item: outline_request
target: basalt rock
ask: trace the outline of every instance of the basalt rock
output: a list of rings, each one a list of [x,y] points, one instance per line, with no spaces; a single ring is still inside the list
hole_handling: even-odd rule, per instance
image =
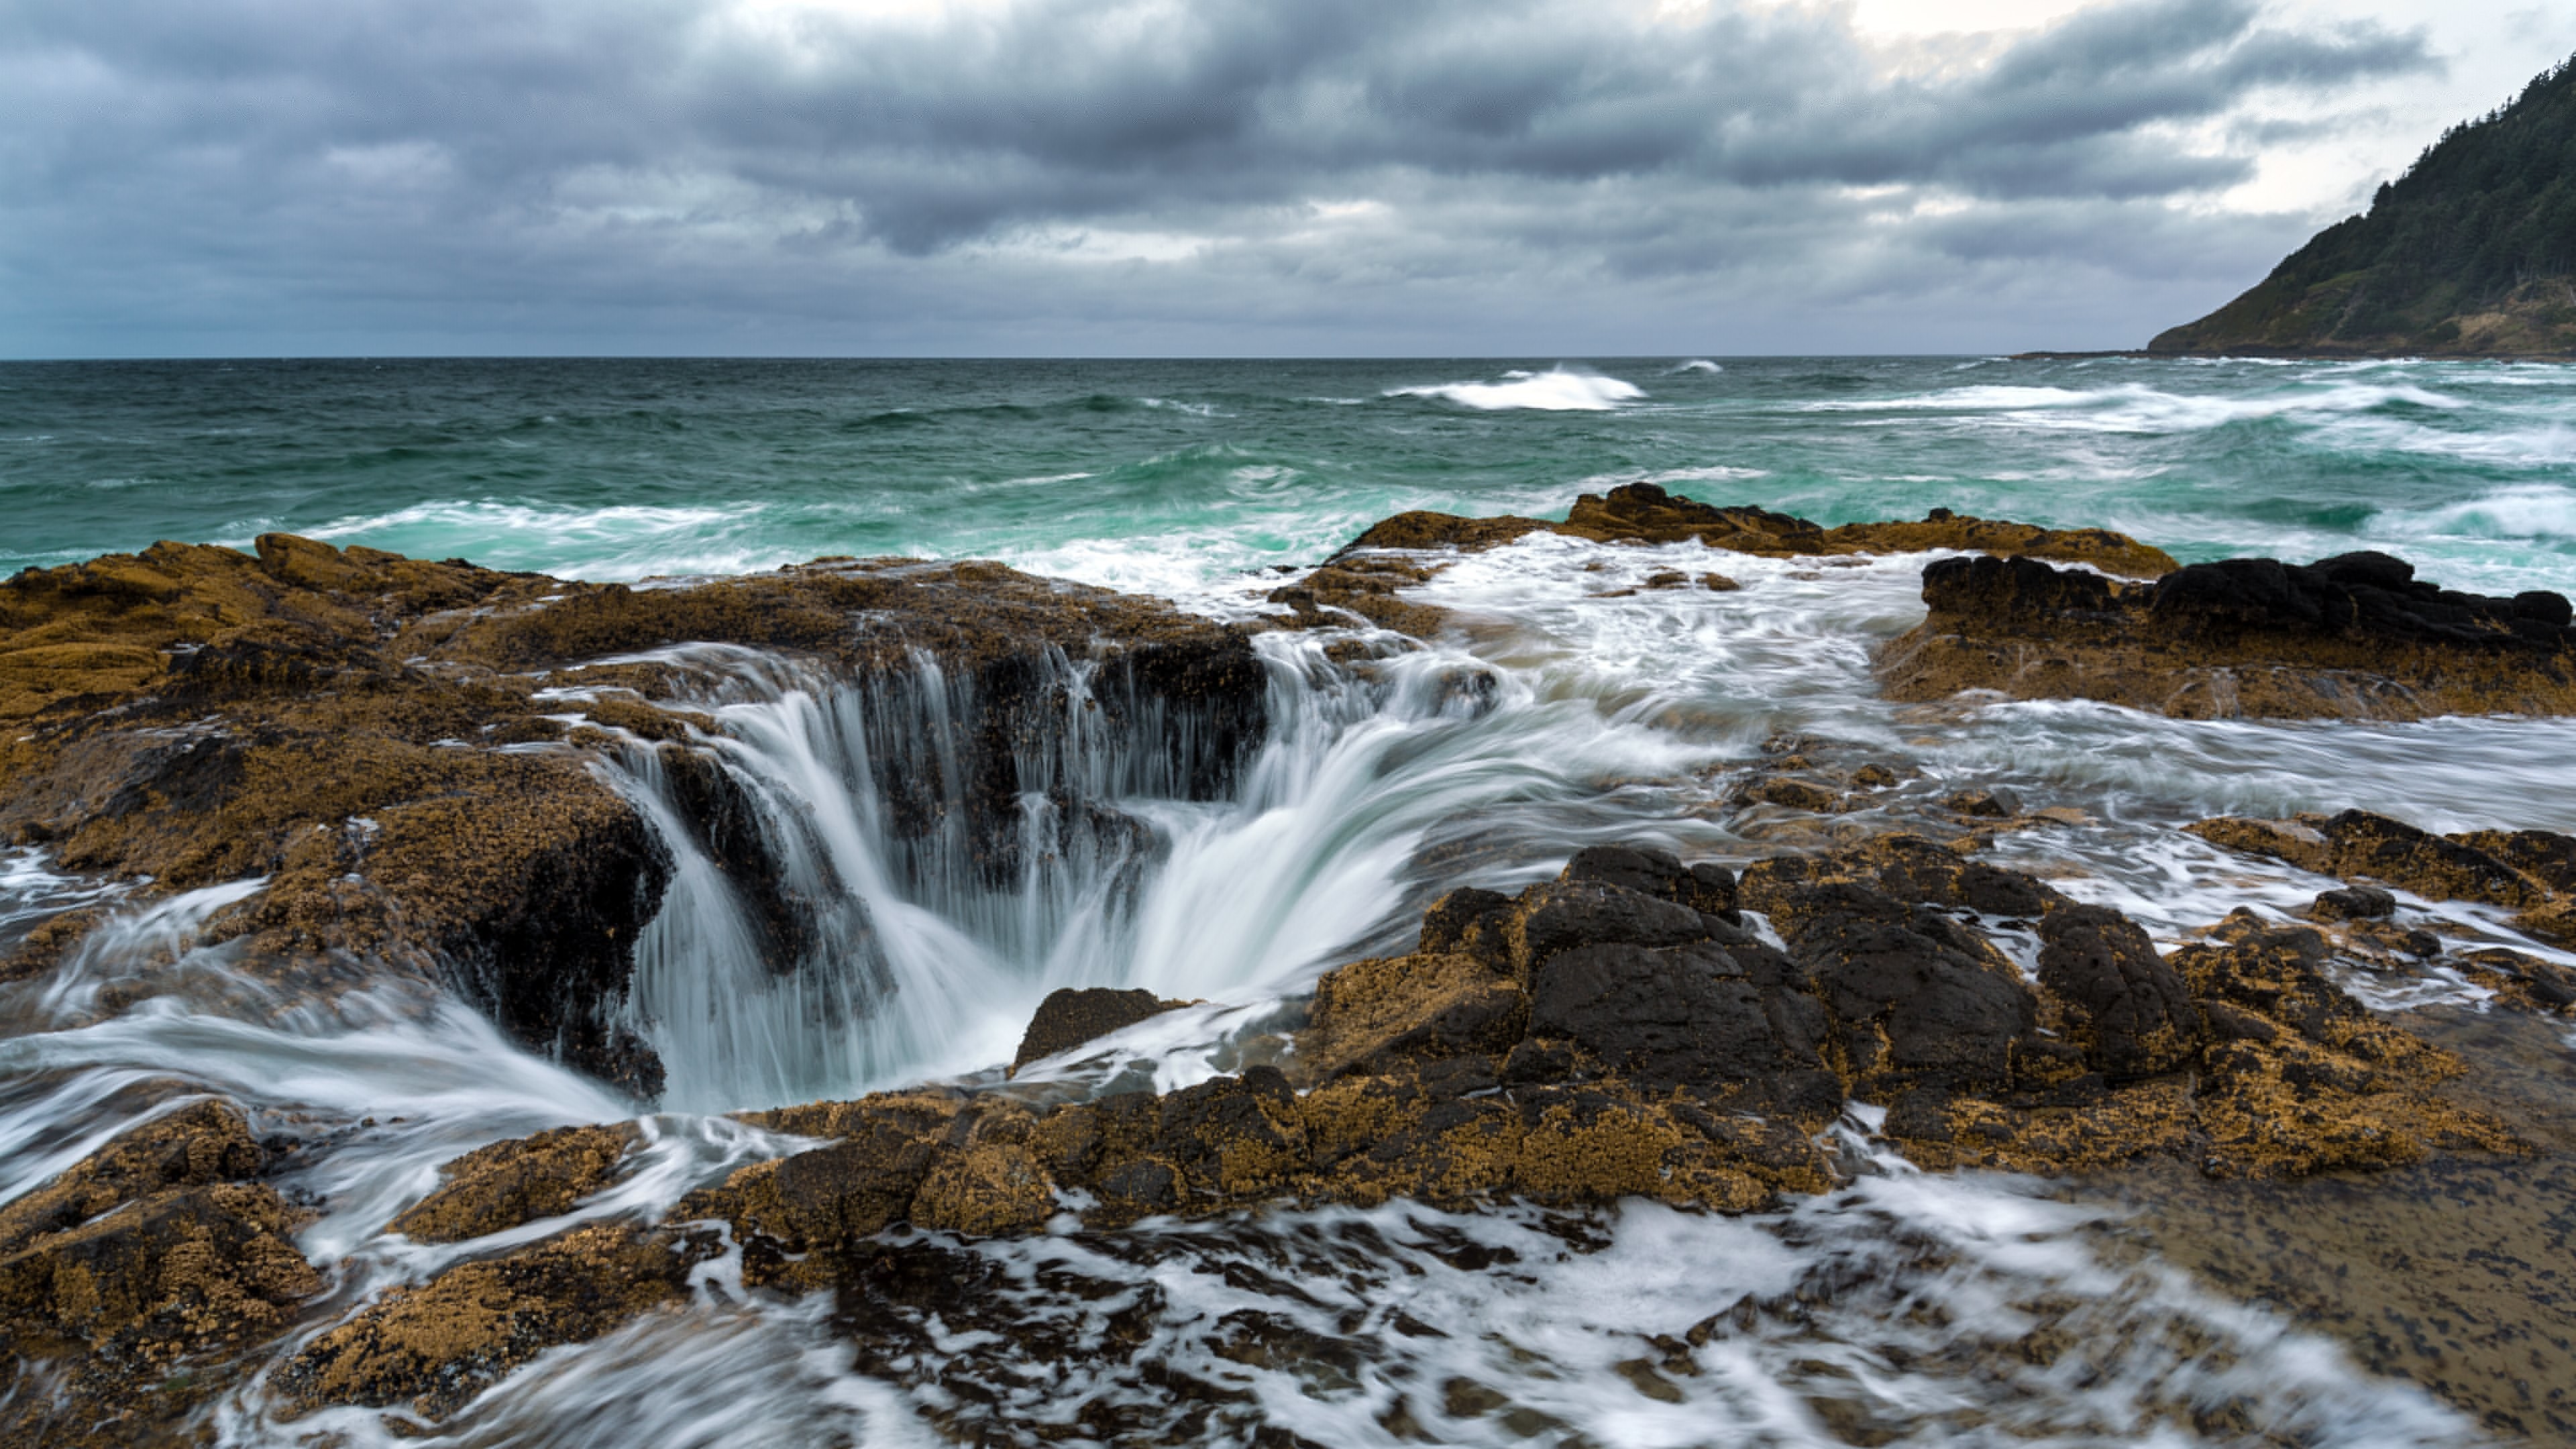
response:
[[[2328,978],[2324,938],[2239,915],[2166,959],[2127,918],[1926,841],[1894,836],[1827,856],[1759,861],[1739,881],[1649,847],[1597,847],[1518,895],[1461,889],[1428,911],[1415,953],[1353,962],[1324,975],[1283,1071],[1260,1065],[1174,1091],[1071,1101],[1019,1089],[919,1090],[749,1114],[749,1121],[822,1144],[745,1168],[681,1201],[663,1227],[590,1227],[396,1292],[313,1342],[274,1381],[295,1406],[403,1403],[434,1418],[544,1346],[585,1339],[679,1297],[722,1220],[751,1288],[835,1295],[835,1322],[866,1354],[890,1352],[888,1303],[983,1292],[990,1269],[895,1228],[1001,1235],[1235,1211],[1274,1201],[1595,1204],[1630,1195],[1736,1213],[1839,1180],[1819,1134],[1852,1097],[1887,1108],[1881,1134],[1920,1164],[2080,1172],[2166,1155],[2218,1178],[2388,1167],[2438,1151],[2523,1151],[2505,1126],[2434,1091],[2461,1063],[2363,1009]],[[515,1204],[514,1165],[566,1160],[566,1174],[601,1181],[622,1138],[602,1129],[489,1148],[451,1166],[450,1199]],[[1790,950],[1766,947],[1707,907],[1725,902],[1773,921]],[[1989,932],[2037,937],[2036,980],[2024,979]]]
[[[2269,559],[2236,559],[2179,568],[2150,583],[2124,583],[2026,557],[1964,557],[1934,561],[1924,572],[1925,623],[1882,649],[1879,672],[1891,698],[1929,701],[1976,689],[2021,699],[2090,698],[2180,717],[2355,717],[2413,719],[2448,713],[2558,714],[2576,710],[2576,639],[2560,595],[2527,594],[2508,599],[2464,594],[2414,579],[2412,565],[2384,554],[2356,552],[2298,567]]]
[[[1132,835],[1136,823],[1072,800],[1059,756],[1070,718],[1121,739],[1156,793],[1215,799],[1266,728],[1266,676],[1244,633],[1153,601],[1031,577],[991,564],[837,560],[741,578],[640,588],[561,581],[267,534],[252,553],[173,543],[0,580],[0,840],[46,847],[63,866],[182,889],[259,875],[267,888],[208,924],[211,939],[248,938],[256,968],[327,990],[386,973],[414,973],[452,986],[520,1041],[640,1093],[659,1090],[660,1064],[622,1021],[636,938],[656,911],[672,866],[665,844],[594,767],[604,755],[652,752],[690,831],[746,901],[773,969],[793,971],[811,954],[811,904],[791,898],[754,812],[698,740],[714,720],[664,701],[710,686],[683,646],[742,645],[824,678],[867,682],[881,738],[869,741],[890,826],[904,840],[965,841],[974,864],[998,881],[1019,870],[1026,796],[1046,792],[1065,831]]]
[[[147,1442],[169,1438],[178,1420],[239,1377],[240,1351],[286,1330],[298,1305],[321,1289],[321,1278],[290,1241],[303,1218],[258,1178],[270,1157],[230,1106],[200,1100],[130,1129],[61,1174],[0,1209],[0,1372],[15,1376],[21,1391],[0,1396],[0,1445],[73,1445]]]
[[[1673,494],[1654,484],[1635,483],[1579,497],[1563,523],[1515,516],[1471,517],[1426,511],[1400,513],[1371,526],[1304,579],[1274,591],[1268,600],[1290,607],[1297,626],[1363,621],[1425,638],[1448,622],[1443,611],[1401,598],[1402,590],[1431,578],[1445,564],[1417,557],[1427,553],[1484,551],[1539,532],[1606,543],[1668,544],[1689,542],[1766,557],[1850,556],[1955,549],[2061,559],[2128,576],[2155,577],[2177,567],[2171,556],[2121,534],[2101,529],[2059,530],[1965,516],[1938,508],[1921,521],[1849,524],[1834,528],[1753,506],[1718,507]],[[1670,571],[1647,580],[1646,589],[1686,587],[1690,575]],[[1730,592],[1740,587],[1736,580],[1711,572],[1698,581],[1711,592]]]
[[[2039,956],[2039,983],[2067,1003],[2070,1023],[2088,1064],[2116,1083],[2170,1072],[2186,1064],[2203,1042],[2204,1025],[2181,975],[2159,956],[2143,930],[2118,912],[2102,906],[2071,905],[2044,915],[2038,929],[2044,944]]]
[[[1068,1050],[1187,1003],[1160,999],[1149,991],[1100,988],[1056,990],[1041,1002],[1015,1053],[1010,1069],[1013,1074],[1030,1062]]]
[[[2544,940],[2576,947],[2576,890],[2568,889],[2576,839],[2543,831],[2481,831],[2442,837],[2388,817],[2349,809],[2333,816],[2305,815],[2284,821],[2221,816],[2186,827],[2193,833],[2224,848],[2276,859],[2315,873],[2343,878],[2365,895],[2331,891],[2319,897],[2318,914],[2336,920],[2391,913],[2396,901],[2379,910],[2376,898],[2389,886],[2430,899],[2471,901],[2515,910],[2514,926]]]

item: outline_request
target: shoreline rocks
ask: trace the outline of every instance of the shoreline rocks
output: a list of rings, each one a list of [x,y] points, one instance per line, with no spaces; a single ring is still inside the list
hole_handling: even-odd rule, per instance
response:
[[[893,829],[920,837],[963,830],[987,874],[1005,880],[1018,866],[1023,758],[1043,761],[1051,723],[1066,711],[1065,670],[1079,660],[1101,726],[1138,735],[1169,755],[1176,793],[1214,799],[1267,730],[1266,675],[1242,631],[1152,601],[1020,574],[993,564],[834,560],[743,578],[631,588],[511,574],[266,534],[254,553],[170,543],[0,582],[0,841],[45,847],[68,869],[151,878],[162,892],[263,875],[266,888],[208,923],[209,940],[247,937],[261,967],[321,985],[392,971],[447,981],[520,1041],[646,1097],[659,1090],[660,1063],[616,1018],[634,968],[634,941],[656,910],[672,869],[667,846],[592,766],[618,749],[656,748],[695,833],[755,909],[781,971],[798,962],[800,922],[757,825],[699,739],[707,717],[657,703],[705,685],[674,645],[752,645],[841,681],[873,681],[891,710],[920,705],[880,765]]]
[[[2238,717],[2419,719],[2447,713],[2565,714],[2576,710],[2576,631],[2566,597],[2539,591],[2504,599],[2464,594],[2415,579],[2411,564],[2365,551],[2298,566],[2258,558],[2189,565],[2142,586],[2020,557],[1949,558],[1926,566],[1926,622],[1880,649],[1879,672],[1890,698],[1927,702],[1975,689],[2018,699],[2087,698],[2182,718]]]
[[[1426,511],[1400,513],[1369,527],[1303,580],[1271,592],[1268,600],[1294,609],[1296,627],[1313,627],[1349,615],[1417,637],[1430,637],[1446,623],[1443,611],[1396,597],[1401,589],[1426,581],[1445,564],[1404,555],[1439,551],[1478,552],[1542,532],[1606,543],[1665,544],[1697,540],[1710,547],[1769,557],[1826,557],[1948,549],[1980,550],[2082,562],[2115,574],[2152,578],[2178,567],[2170,556],[2125,535],[2098,529],[2060,531],[1933,510],[1923,521],[1851,524],[1829,529],[1804,519],[1749,506],[1716,507],[1642,483],[1614,487],[1605,495],[1581,494],[1563,523],[1511,516],[1473,517]],[[1741,585],[1714,572],[1697,583],[1712,592],[1731,592]],[[1691,579],[1674,573],[1653,587],[1686,587]]]
[[[1221,1214],[1278,1202],[1596,1205],[1634,1194],[1717,1212],[1748,1212],[1843,1180],[1823,1134],[1851,1098],[1886,1108],[1881,1139],[1923,1166],[2084,1173],[2163,1157],[2216,1180],[2386,1168],[2445,1152],[2527,1152],[2506,1124],[2439,1091],[2463,1064],[2358,1005],[2325,975],[2328,941],[2309,928],[2236,918],[2167,956],[2116,910],[2076,903],[2041,881],[1899,834],[1826,855],[1774,857],[1736,875],[1641,847],[1587,848],[1555,879],[1512,895],[1462,888],[1431,907],[1413,953],[1351,962],[1325,974],[1283,1060],[1165,1093],[1138,1091],[1077,1102],[934,1086],[744,1115],[749,1122],[823,1145],[745,1167],[683,1199],[661,1225],[599,1224],[465,1265],[364,1308],[305,1349],[275,1379],[297,1413],[337,1403],[404,1404],[432,1420],[546,1344],[582,1341],[678,1297],[722,1224],[753,1290],[835,1294],[864,1307],[889,1228],[981,1235],[1112,1229],[1148,1216]],[[449,1184],[405,1218],[484,1236],[559,1210],[526,1174],[609,1182],[629,1138],[612,1125],[493,1145],[451,1165]],[[1044,1045],[1061,1052],[1164,1003],[1068,999],[1042,1015]],[[2025,970],[1997,944],[2008,936],[2038,940],[2036,969]],[[1787,949],[1762,943],[1745,912],[1761,912]]]

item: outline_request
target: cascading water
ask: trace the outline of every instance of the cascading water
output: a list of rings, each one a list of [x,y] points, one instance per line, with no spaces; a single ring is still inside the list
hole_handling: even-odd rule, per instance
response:
[[[1470,643],[1334,657],[1311,635],[1260,635],[1268,729],[1207,788],[1208,742],[1183,708],[1157,713],[1094,662],[1050,654],[1010,696],[926,662],[863,680],[745,650],[695,646],[658,659],[713,726],[680,745],[625,740],[600,767],[650,821],[673,861],[624,1009],[667,1073],[661,1101],[639,1104],[523,1049],[428,981],[308,993],[195,938],[251,881],[131,910],[43,979],[0,985],[1,1201],[139,1121],[198,1095],[221,1095],[298,1148],[277,1185],[319,1209],[295,1242],[338,1273],[277,1359],[393,1286],[583,1221],[658,1217],[692,1187],[796,1145],[714,1113],[984,1072],[1006,1058],[1040,996],[1061,985],[1137,986],[1211,1003],[1130,1032],[1121,1051],[1165,1089],[1210,1075],[1322,966],[1397,944],[1428,895],[1464,882],[1512,887],[1592,840],[1648,840],[1736,859],[1768,849],[1722,801],[1730,774],[1778,730],[1826,733],[1905,769],[1888,810],[1968,780],[2005,778],[2086,822],[2005,839],[1996,852],[2172,935],[2246,902],[2282,914],[2325,884],[2296,870],[2227,859],[2171,827],[2212,809],[2377,803],[2445,825],[2569,825],[2543,787],[2563,722],[2447,720],[2391,728],[2165,721],[2087,705],[1897,710],[1871,690],[1869,644],[1910,624],[1920,557],[1833,568],[1728,557],[1739,592],[1630,593],[1659,570],[1707,566],[1698,547],[1615,549],[1543,537],[1461,561],[1415,595],[1462,611]],[[710,1264],[685,1306],[539,1358],[439,1430],[456,1443],[881,1443],[1046,1440],[1081,1406],[1171,1427],[1175,1373],[1214,1387],[1208,1442],[1250,1442],[1274,1427],[1323,1442],[1825,1443],[1927,1423],[1919,1442],[2234,1442],[2265,1415],[2305,1443],[2457,1443],[2467,1426],[2412,1388],[2363,1379],[2330,1349],[2103,1245],[2110,1219],[2014,1179],[1919,1176],[1884,1161],[1850,1188],[1765,1219],[1688,1218],[1646,1207],[1592,1217],[1333,1209],[976,1245],[906,1233],[891,1248],[990,1284],[995,1318],[1029,1326],[1026,1343],[1139,1344],[1126,1359],[1063,1359],[893,1303],[875,1325],[909,1354],[856,1359],[830,1299],[764,1300]],[[496,1238],[429,1247],[384,1231],[454,1156],[487,1142],[651,1110],[635,1174],[614,1190]],[[283,1424],[258,1379],[220,1401],[206,1425],[223,1444],[389,1443],[416,1430],[396,1411],[341,1409]],[[18,853],[0,867],[0,931],[111,893]],[[2151,1349],[2129,1358],[2032,1358],[2054,1333]],[[1012,781],[1001,832],[968,827],[994,774]],[[1742,1301],[1753,1306],[1693,1341],[1691,1331]],[[960,1415],[977,1393],[1010,1413]],[[2214,1342],[2235,1366],[2193,1364]]]
[[[767,890],[796,913],[799,943],[786,960],[739,878],[716,859],[659,750],[633,741],[605,769],[653,824],[676,862],[663,907],[639,943],[630,1020],[663,1060],[666,1106],[719,1111],[832,1097],[1002,1061],[1040,997],[1065,986],[1127,986],[1194,998],[1265,1000],[1349,952],[1399,934],[1434,878],[1415,869],[1427,843],[1478,837],[1498,876],[1534,873],[1563,848],[1563,820],[1529,833],[1523,857],[1490,817],[1520,804],[1578,799],[1599,768],[1663,774],[1706,755],[1632,726],[1605,725],[1587,702],[1543,699],[1465,656],[1424,651],[1373,661],[1363,676],[1329,660],[1314,640],[1264,635],[1270,729],[1249,760],[1223,763],[1232,788],[1219,800],[1189,800],[1189,772],[1212,766],[1188,712],[1156,701],[1122,701],[1127,730],[1104,730],[1094,665],[1049,655],[1041,714],[1011,732],[1018,808],[1009,839],[978,839],[961,781],[984,764],[961,754],[956,724],[989,706],[925,656],[906,674],[855,683],[739,650],[694,649],[661,661],[687,665],[706,684],[687,704],[712,714],[719,731],[700,740],[756,815]]]

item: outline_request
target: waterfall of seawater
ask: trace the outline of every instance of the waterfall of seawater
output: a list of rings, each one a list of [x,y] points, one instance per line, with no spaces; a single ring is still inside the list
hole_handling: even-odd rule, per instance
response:
[[[1326,660],[1316,642],[1273,634],[1260,640],[1269,675],[1269,733],[1220,800],[1188,799],[1193,723],[1182,710],[1125,702],[1142,727],[1105,731],[1091,665],[1049,659],[1044,718],[1017,738],[1011,764],[1021,791],[1004,870],[986,865],[995,843],[974,838],[952,723],[984,709],[971,683],[922,658],[908,675],[853,683],[736,651],[689,650],[685,660],[713,678],[707,708],[721,729],[705,740],[756,813],[780,892],[811,928],[795,961],[774,960],[752,903],[692,828],[659,753],[636,743],[606,768],[671,849],[676,868],[661,911],[638,944],[631,1019],[665,1065],[665,1105],[707,1111],[813,1100],[1003,1061],[1040,997],[1063,986],[1122,986],[1226,1004],[1265,1000],[1343,952],[1404,930],[1404,906],[1420,904],[1409,870],[1429,840],[1467,831],[1482,810],[1581,794],[1581,779],[1603,768],[1669,773],[1687,752],[1645,730],[1606,728],[1591,709],[1545,698],[1460,658],[1424,653],[1376,661],[1364,678]],[[886,795],[891,781],[932,796],[929,830],[906,832]]]
[[[592,1219],[658,1217],[694,1185],[796,1145],[713,1113],[986,1071],[1006,1059],[1040,996],[1062,985],[1136,986],[1209,1003],[1131,1031],[1127,1057],[1165,1088],[1207,1075],[1322,967],[1400,942],[1430,894],[1465,882],[1511,888],[1593,840],[1642,839],[1737,859],[1787,847],[1724,800],[1728,778],[1776,730],[1829,735],[1904,770],[1884,810],[1999,778],[2088,822],[2006,838],[1996,853],[2131,912],[2166,940],[2241,903],[2282,914],[2325,884],[2290,868],[2226,857],[2172,827],[2206,812],[2375,806],[2444,826],[2571,825],[2559,780],[2566,722],[2449,720],[2399,726],[2177,722],[2084,705],[1892,708],[1870,686],[1868,645],[1911,622],[1920,558],[1824,568],[1728,557],[1742,591],[1621,595],[1657,569],[1705,567],[1705,552],[1534,541],[1463,560],[1418,595],[1465,611],[1471,642],[1338,663],[1309,635],[1261,635],[1268,732],[1208,786],[1208,750],[1185,708],[1157,712],[1087,661],[1053,657],[1007,702],[927,662],[860,682],[753,652],[697,646],[664,659],[713,726],[680,749],[629,740],[600,765],[668,845],[674,872],[624,1009],[667,1071],[661,1101],[637,1103],[521,1048],[432,982],[289,982],[203,934],[255,880],[158,900],[117,914],[47,975],[0,985],[0,1202],[12,1199],[136,1122],[204,1094],[240,1103],[260,1134],[300,1144],[275,1185],[319,1210],[296,1239],[334,1277],[271,1363],[392,1285]],[[434,1431],[460,1445],[1114,1442],[1092,1419],[1212,1443],[1844,1443],[2454,1444],[2469,1426],[2414,1387],[2369,1380],[2324,1342],[2206,1293],[2107,1234],[2112,1216],[2014,1178],[1922,1175],[1854,1147],[1855,1184],[1763,1218],[1695,1217],[1641,1204],[1593,1215],[1320,1209],[973,1244],[898,1230],[887,1249],[978,1287],[975,1322],[893,1312],[855,1344],[827,1294],[787,1304],[744,1293],[723,1261],[704,1269],[691,1305],[544,1355]],[[494,1239],[431,1247],[383,1232],[456,1155],[493,1140],[646,1113],[634,1175],[588,1203]],[[409,1441],[402,1411],[342,1409],[283,1424],[256,1378],[221,1401],[203,1427],[221,1444]],[[115,897],[23,851],[0,854],[0,942],[47,914]],[[973,724],[1001,707],[1012,802],[977,798]]]

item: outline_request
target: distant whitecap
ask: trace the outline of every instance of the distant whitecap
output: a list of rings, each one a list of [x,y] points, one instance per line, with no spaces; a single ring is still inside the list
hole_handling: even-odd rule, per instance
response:
[[[1558,367],[1539,374],[1518,370],[1506,372],[1498,382],[1459,382],[1388,389],[1384,395],[1438,398],[1479,410],[1604,411],[1644,398],[1645,392],[1633,383],[1599,374]]]

